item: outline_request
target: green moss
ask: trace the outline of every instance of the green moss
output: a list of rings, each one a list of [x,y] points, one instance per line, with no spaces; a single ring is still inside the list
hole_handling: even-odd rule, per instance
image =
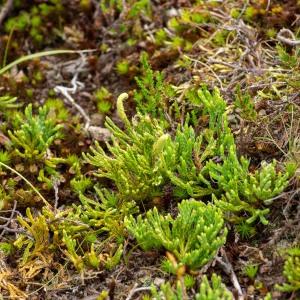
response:
[[[244,14],[244,18],[248,21],[254,20],[253,19],[255,16],[257,12],[255,8],[252,6],[248,6],[245,11]]]
[[[230,12],[230,16],[235,19],[236,19],[240,16],[240,12],[241,13],[239,9],[235,8],[232,8]]]
[[[45,41],[44,37],[47,32],[47,37],[49,40],[49,31],[44,24],[48,21],[53,21],[53,19],[57,19],[63,11],[63,6],[60,0],[57,1],[49,1],[49,3],[42,3],[38,5],[32,5],[28,7],[26,6],[27,11],[19,9],[20,12],[17,16],[9,18],[5,23],[5,28],[6,32],[16,31],[29,34],[29,35],[34,43],[41,44]],[[55,29],[50,32],[54,35]],[[19,5],[24,6],[24,3]]]
[[[130,65],[129,66],[129,61],[125,59],[120,61],[119,61],[116,66],[116,70],[119,75],[124,75],[128,74]]]
[[[94,94],[95,98],[96,98],[98,111],[105,114],[106,113],[107,113],[111,110],[112,106],[111,100],[112,98],[112,94],[104,87],[99,88]]]
[[[4,242],[0,242],[0,251],[4,253],[5,255],[9,255],[12,254],[13,250],[14,249],[12,244],[10,243]]]

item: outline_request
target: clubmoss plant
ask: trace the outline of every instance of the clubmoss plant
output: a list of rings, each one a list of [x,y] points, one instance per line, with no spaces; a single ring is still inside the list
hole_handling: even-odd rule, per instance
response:
[[[41,107],[38,112],[38,115],[33,115],[32,110],[32,106],[31,104],[26,107],[25,112],[25,122],[21,125],[19,129],[13,131],[8,131],[9,136],[11,139],[12,144],[15,148],[16,155],[28,160],[41,160],[45,159],[47,151],[55,139],[62,137],[61,129],[63,125],[56,125],[54,120],[48,117],[49,110],[45,107]],[[18,121],[22,123],[22,119]]]
[[[1,96],[0,99],[0,111],[4,111],[6,109],[11,108],[15,108],[19,106],[16,102],[17,98],[15,97],[5,96]]]
[[[221,281],[221,277],[213,273],[210,282],[205,274],[203,277],[199,289],[193,297],[193,299],[198,300],[232,300],[234,299],[232,294]],[[152,286],[151,291],[152,296],[151,299],[156,300],[180,300],[189,299],[189,298],[186,292],[186,287],[179,279],[174,287],[169,282],[165,283],[160,286],[159,290],[154,286]]]
[[[241,91],[240,87],[239,85],[236,89],[236,93],[235,97],[234,106],[239,109],[241,113],[241,117],[247,120],[254,121],[257,117],[257,112],[256,114],[254,103],[251,97],[248,93],[243,94]]]
[[[201,198],[212,195],[212,200],[225,212],[225,216],[231,221],[237,223],[245,221],[250,224],[258,220],[264,224],[268,223],[266,216],[269,211],[268,205],[273,202],[273,198],[279,194],[287,187],[290,178],[294,173],[296,167],[288,163],[284,171],[278,173],[276,160],[271,163],[262,162],[261,167],[253,173],[249,172],[250,160],[244,157],[238,157],[234,137],[229,126],[226,113],[226,103],[220,95],[219,91],[215,90],[211,93],[204,87],[197,92],[198,100],[195,100],[202,109],[203,115],[208,117],[208,125],[198,134],[187,123],[183,126],[179,126],[174,137],[166,132],[165,126],[156,119],[140,113],[130,122],[126,115],[123,104],[126,95],[121,95],[117,102],[118,113],[125,126],[124,132],[107,117],[106,125],[113,135],[113,142],[107,146],[111,156],[107,155],[102,147],[97,144],[91,148],[92,154],[84,154],[86,161],[94,166],[98,167],[97,176],[111,179],[116,186],[120,197],[136,201],[143,201],[163,194],[163,187],[173,184],[173,195],[180,199],[188,197]]]
[[[299,247],[295,247],[288,250],[287,253],[286,262],[285,260],[283,274],[286,279],[286,283],[285,283],[281,285],[276,285],[276,288],[281,291],[286,292],[295,292],[300,290],[300,249]]]
[[[86,190],[92,186],[92,182],[91,179],[83,176],[79,176],[81,177],[73,178],[70,182],[70,184],[74,192],[78,194],[84,194]]]
[[[211,260],[216,254],[219,248],[225,243],[227,230],[223,228],[224,223],[221,210],[210,204],[206,205],[203,203],[191,199],[189,200],[183,200],[178,206],[178,215],[175,219],[168,215],[164,216],[159,213],[156,207],[146,213],[145,219],[140,215],[136,220],[131,216],[125,218],[125,225],[129,232],[136,238],[139,245],[145,250],[162,248],[172,253],[175,257],[176,262],[169,261],[172,264],[179,264],[174,268],[178,270],[182,265],[194,270],[203,266]]]
[[[213,273],[211,279],[211,284],[209,281],[206,275],[204,275],[201,283],[200,286],[199,292],[196,294],[195,299],[198,300],[232,300],[234,299],[232,294],[225,286],[221,281],[221,277]]]
[[[143,52],[140,59],[143,73],[141,77],[135,77],[138,87],[134,94],[134,99],[136,103],[137,107],[137,111],[144,115],[148,114],[152,117],[164,119],[164,114],[167,110],[167,108],[170,103],[170,99],[175,96],[175,92],[171,85],[167,84],[164,80],[163,74],[157,71],[153,71],[149,63],[147,54]]]
[[[76,269],[80,272],[89,267],[96,268],[104,267],[110,270],[119,263],[123,250],[123,244],[124,228],[123,223],[124,215],[139,212],[135,208],[135,204],[126,202],[124,206],[120,206],[114,195],[106,191],[97,190],[97,195],[101,198],[100,202],[88,198],[80,195],[81,205],[75,205],[66,210],[60,210],[54,211],[44,207],[43,211],[36,216],[27,208],[26,213],[27,217],[17,217],[21,226],[25,231],[20,233],[13,245],[22,253],[21,260],[21,266],[28,270],[38,265],[35,269],[35,273],[31,274],[31,278],[37,275],[53,261],[53,254],[58,251],[62,252],[65,259],[73,264]]]
[[[137,115],[131,123],[127,117],[124,110],[123,101],[127,96],[123,94],[119,96],[117,103],[117,110],[120,118],[126,127],[124,131],[117,127],[110,118],[106,118],[106,126],[112,133],[112,145],[107,143],[107,147],[111,155],[107,155],[102,147],[97,143],[91,149],[92,154],[83,154],[86,161],[98,168],[96,176],[107,178],[113,181],[117,188],[120,197],[126,199],[137,201],[142,201],[156,196],[161,193],[161,188],[167,179],[165,172],[166,165],[173,165],[169,162],[164,161],[160,158],[164,153],[165,146],[169,141],[169,136],[165,134],[163,129],[158,122],[158,121],[147,116]]]
[[[281,172],[276,172],[277,164],[275,160],[271,163],[262,162],[261,168],[252,173],[249,172],[250,160],[244,157],[238,157],[238,155],[233,135],[229,126],[226,114],[226,104],[220,95],[218,89],[211,93],[205,88],[198,91],[199,104],[203,105],[203,113],[209,116],[209,124],[198,137],[196,136],[193,129],[186,126],[176,133],[175,141],[184,140],[181,144],[185,146],[177,149],[176,173],[167,172],[171,180],[179,189],[181,196],[185,192],[194,197],[202,197],[209,194],[213,194],[213,199],[218,206],[225,212],[227,212],[230,220],[238,223],[244,219],[239,216],[243,213],[247,212],[246,221],[250,224],[259,219],[263,224],[267,224],[266,216],[270,210],[264,206],[270,205],[273,201],[272,199],[279,194],[287,187],[289,180],[295,172],[295,167],[292,163],[286,165],[285,171]],[[218,201],[216,196],[221,197]]]
[[[87,197],[80,193],[80,198],[82,205],[78,206],[77,210],[80,210],[80,217],[81,221],[90,226],[100,233],[104,233],[120,242],[124,239],[125,234],[124,219],[125,216],[134,214],[139,212],[139,211],[134,201],[121,201],[117,196],[117,195],[111,192],[106,189],[100,189],[95,187],[96,194],[99,201],[96,201]]]
[[[270,205],[274,201],[273,197],[279,194],[287,187],[289,180],[294,173],[294,169],[293,166],[287,166],[285,173],[280,172],[276,173],[276,162],[274,161],[269,164],[263,161],[261,169],[256,170],[254,174],[249,173],[248,169],[250,162],[244,158],[239,162],[232,148],[231,149],[229,155],[222,165],[219,165],[211,161],[209,164],[211,178],[215,180],[222,188],[225,193],[221,197],[218,201],[214,196],[214,200],[217,205],[230,214],[242,211],[248,212],[249,216],[246,221],[249,225],[257,220],[264,224],[268,224],[266,216],[269,212],[269,208],[264,207]],[[236,216],[231,215],[233,221]]]

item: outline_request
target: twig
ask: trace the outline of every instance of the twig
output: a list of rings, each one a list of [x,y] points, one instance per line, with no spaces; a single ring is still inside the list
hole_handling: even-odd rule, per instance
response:
[[[85,57],[82,54],[82,60],[75,73],[71,82],[71,88],[57,85],[54,89],[55,92],[60,93],[61,93],[70,104],[76,108],[76,109],[81,115],[85,121],[85,130],[88,130],[91,121],[90,118],[81,106],[77,103],[75,101],[71,95],[69,94],[73,94],[77,92],[79,86],[83,86],[82,82],[77,81],[78,77],[79,74],[81,70],[86,63]]]
[[[17,201],[15,200],[14,199],[14,204],[12,209],[11,214],[9,218],[5,224],[4,225],[0,225],[0,229],[1,228],[3,229],[0,235],[0,239],[2,237],[9,227],[7,226],[9,226],[11,222],[14,217],[16,210],[17,205]]]
[[[142,291],[151,291],[151,287],[143,287],[137,288],[138,284],[136,283],[135,283],[133,288],[129,293],[126,299],[127,300],[131,300],[134,294]]]
[[[288,45],[292,46],[296,46],[300,45],[300,40],[296,40],[296,38],[294,34],[291,30],[283,28],[278,33],[276,38],[280,41]],[[284,37],[283,34],[286,34],[290,36],[291,38]]]
[[[2,8],[0,12],[0,29],[1,27],[3,22],[8,14],[9,14],[13,7],[13,0],[7,0],[5,4]]]
[[[54,179],[53,184],[53,186],[55,198],[54,210],[56,211],[58,206],[59,196],[59,191],[58,186],[59,188],[60,181],[56,179]]]
[[[234,286],[238,293],[238,300],[244,300],[244,296],[236,275],[231,264],[228,259],[225,251],[222,247],[221,250],[222,258],[218,257],[217,256],[216,260],[219,264],[225,273],[230,276],[233,286]],[[222,259],[223,257],[223,261]]]

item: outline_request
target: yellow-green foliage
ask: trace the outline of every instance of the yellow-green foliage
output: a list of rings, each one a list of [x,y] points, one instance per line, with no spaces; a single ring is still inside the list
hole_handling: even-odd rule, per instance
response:
[[[119,203],[115,196],[107,191],[103,191],[97,190],[97,194],[100,199],[100,202],[90,199],[81,195],[80,197],[82,204],[68,209],[54,212],[50,209],[44,208],[42,212],[35,216],[33,216],[29,208],[26,210],[27,217],[17,217],[21,227],[25,229],[24,233],[20,233],[13,245],[23,252],[21,266],[28,270],[28,274],[32,277],[38,274],[54,260],[54,253],[61,251],[64,259],[71,262],[78,271],[82,271],[86,267],[99,268],[104,267],[110,270],[119,263],[123,250],[122,241],[124,233],[123,224],[124,215],[135,213],[138,211],[135,207],[134,203],[127,202],[124,206]],[[106,240],[110,242],[108,249],[107,246]],[[36,263],[39,267],[34,267]]]
[[[113,133],[112,144],[107,143],[107,147],[111,155],[107,155],[103,148],[98,143],[91,148],[92,154],[84,154],[86,161],[98,168],[96,175],[100,177],[104,177],[113,181],[117,188],[120,197],[125,199],[139,201],[153,197],[161,193],[161,188],[166,180],[165,167],[161,157],[163,154],[164,146],[159,144],[169,142],[165,138],[163,129],[156,119],[152,119],[148,116],[137,115],[134,120],[130,123],[124,111],[123,104],[119,97],[117,108],[119,115],[126,127],[122,130],[116,126],[110,118],[106,118],[106,127]]]
[[[5,109],[18,107],[19,106],[15,103],[17,99],[16,97],[5,96],[1,96],[0,99],[0,111],[4,111]]]
[[[86,161],[98,168],[96,175],[110,179],[117,187],[119,198],[140,201],[163,195],[163,187],[173,185],[173,195],[180,199],[188,197],[201,198],[210,194],[215,204],[222,208],[229,220],[239,223],[246,219],[247,223],[252,223],[258,219],[264,224],[268,222],[266,218],[269,210],[266,206],[272,203],[272,198],[281,193],[287,185],[295,170],[294,166],[288,164],[284,172],[276,172],[276,160],[271,163],[262,162],[261,168],[252,173],[249,172],[250,160],[238,155],[233,135],[229,126],[226,113],[226,103],[220,95],[219,90],[214,90],[212,94],[205,88],[197,91],[198,104],[202,109],[202,114],[209,117],[209,125],[197,135],[194,129],[186,124],[178,128],[173,138],[159,120],[146,115],[139,114],[130,122],[126,115],[123,104],[124,94],[119,97],[117,104],[118,113],[125,126],[125,130],[121,130],[107,117],[106,126],[113,134],[112,145],[107,143],[107,147],[111,155],[107,155],[103,148],[98,144],[91,148],[92,154],[84,154]]]
[[[41,160],[45,159],[46,152],[54,141],[56,139],[62,137],[61,131],[62,125],[56,125],[54,119],[48,117],[49,110],[46,106],[39,108],[38,115],[33,115],[32,110],[32,106],[31,104],[26,107],[25,112],[25,120],[20,119],[19,122],[21,124],[19,129],[12,131],[8,131],[12,143],[15,148],[15,153],[19,156],[25,159],[32,160]]]
[[[284,292],[292,292],[299,291],[300,289],[300,248],[295,247],[287,251],[287,255],[286,260],[284,264],[284,269],[283,274],[287,282],[281,285],[276,285],[277,289]]]
[[[191,199],[182,201],[178,206],[178,215],[175,219],[170,215],[162,216],[158,211],[156,207],[154,209],[147,212],[145,218],[140,215],[136,220],[131,216],[125,218],[125,225],[129,232],[136,238],[139,245],[145,250],[162,248],[172,253],[178,262],[178,268],[183,265],[192,269],[196,269],[201,267],[210,261],[215,255],[220,247],[225,243],[227,231],[223,226],[222,212],[212,204],[205,205],[204,203]]]
[[[198,300],[234,300],[232,293],[226,289],[225,285],[221,282],[221,277],[213,273],[210,282],[205,274],[203,277],[201,282],[200,287],[193,299]],[[170,282],[165,283],[160,286],[159,290],[152,285],[151,292],[152,296],[151,299],[156,300],[180,300],[189,299],[186,291],[186,287],[181,281],[177,281],[175,286],[171,286]]]
[[[217,274],[213,273],[211,279],[211,284],[209,281],[206,275],[203,276],[199,291],[196,295],[195,299],[198,300],[232,300],[234,299],[232,293],[228,291],[224,285],[223,283],[222,285],[221,277],[216,275]]]
[[[156,71],[152,70],[149,63],[147,54],[143,52],[140,59],[143,73],[140,77],[135,77],[138,87],[134,94],[134,99],[136,103],[138,112],[142,114],[148,114],[152,117],[155,117],[161,120],[164,118],[164,114],[167,110],[171,102],[172,97],[175,95],[174,90],[171,86],[164,81],[163,73]]]

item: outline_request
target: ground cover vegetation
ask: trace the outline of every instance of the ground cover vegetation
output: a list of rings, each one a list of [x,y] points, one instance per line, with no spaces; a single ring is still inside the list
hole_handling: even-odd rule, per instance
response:
[[[274,1],[224,1],[76,0],[24,1],[0,0],[0,299],[155,299],[160,300],[292,299],[300,299],[300,90],[300,3],[296,0]]]

